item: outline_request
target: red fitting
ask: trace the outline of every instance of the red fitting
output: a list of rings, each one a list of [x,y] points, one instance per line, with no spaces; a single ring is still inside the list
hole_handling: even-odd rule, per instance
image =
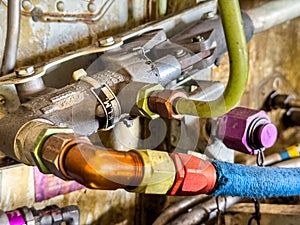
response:
[[[206,161],[194,156],[180,153],[170,154],[170,155],[173,160],[175,164],[177,173],[176,174],[176,178],[173,186],[168,194],[172,196],[176,196],[180,195],[182,196],[191,195],[204,194],[208,193],[213,190],[217,179],[217,176],[215,168],[209,161]]]

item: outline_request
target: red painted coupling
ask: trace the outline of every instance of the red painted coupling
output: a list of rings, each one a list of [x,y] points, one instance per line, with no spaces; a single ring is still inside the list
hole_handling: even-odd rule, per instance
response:
[[[174,162],[176,167],[176,176],[175,181],[173,185],[168,194],[172,196],[179,196],[179,195],[183,196],[190,195],[205,194],[211,192],[216,184],[217,176],[215,168],[212,163],[199,158],[195,156],[186,154],[177,153],[175,154],[170,154],[170,155]]]
[[[174,106],[176,101],[181,98],[187,98],[187,94],[185,92],[176,90],[168,90],[164,89],[166,90],[160,90],[152,92],[149,98],[149,100],[148,104],[151,111],[160,115],[160,117],[167,119],[173,119],[180,120],[184,117],[182,115],[178,115],[174,110]]]

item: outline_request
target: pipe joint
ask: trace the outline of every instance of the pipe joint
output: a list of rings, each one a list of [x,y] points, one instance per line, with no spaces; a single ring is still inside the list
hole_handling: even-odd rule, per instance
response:
[[[173,159],[176,166],[176,179],[172,188],[169,192],[169,195],[173,196],[178,195],[182,196],[202,194],[206,194],[212,191],[216,183],[217,178],[216,171],[213,165],[208,161],[206,161],[194,156],[185,154],[171,154],[172,159]]]

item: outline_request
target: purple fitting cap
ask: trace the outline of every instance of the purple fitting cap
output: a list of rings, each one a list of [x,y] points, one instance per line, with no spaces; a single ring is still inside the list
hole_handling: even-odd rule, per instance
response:
[[[221,139],[226,146],[232,149],[248,154],[254,155],[258,154],[260,150],[273,146],[276,141],[277,137],[277,129],[271,121],[269,116],[263,111],[255,110],[241,107],[237,107],[232,110],[220,118],[218,126],[217,136]]]
[[[272,147],[275,143],[277,139],[277,133],[278,135],[277,129],[275,125],[271,123],[266,123],[258,128],[258,141],[259,141],[258,145],[262,146],[260,147],[268,148]]]
[[[24,219],[22,214],[21,214],[20,210],[16,210],[12,211],[6,212],[7,218],[8,216],[9,224],[12,225],[26,225],[26,223]]]

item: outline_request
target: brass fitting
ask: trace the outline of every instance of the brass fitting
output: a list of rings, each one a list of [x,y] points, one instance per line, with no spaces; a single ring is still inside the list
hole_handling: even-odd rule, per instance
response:
[[[149,98],[152,93],[152,92],[165,89],[160,85],[158,84],[149,84],[147,85],[146,85],[142,88],[139,91],[137,98],[137,106],[142,113],[143,114],[148,117],[152,119],[158,118],[159,116],[159,115],[153,112],[149,107]]]
[[[63,128],[57,127],[51,124],[51,122],[43,119],[38,119],[27,122],[23,125],[19,130],[15,138],[14,148],[15,150],[15,154],[19,161],[28,165],[36,165],[42,173],[51,173],[47,167],[44,164],[41,158],[41,153],[42,147],[46,139],[50,136],[54,134],[61,133],[73,133],[73,129]]]
[[[170,189],[173,185],[176,175],[176,169],[174,163],[172,159],[167,152],[164,152],[152,150],[131,150],[139,154],[142,159],[144,168],[144,174],[143,179],[140,185],[136,188],[130,191],[141,193],[150,194],[166,194]]]
[[[187,94],[186,93],[182,91],[172,90],[163,90],[161,91],[155,91],[150,95],[149,102],[149,109],[153,112],[159,114],[162,118],[169,119],[174,119],[178,120],[182,119],[183,116],[175,113],[173,108],[174,108],[176,100],[183,98],[187,98]]]
[[[63,179],[71,179],[64,170],[63,163],[63,159],[65,152],[67,152],[72,146],[83,143],[90,144],[91,144],[88,138],[84,137],[76,137],[74,133],[59,133],[61,134],[56,134],[52,135],[44,142],[42,151],[41,156],[43,164],[51,171],[51,173]]]

